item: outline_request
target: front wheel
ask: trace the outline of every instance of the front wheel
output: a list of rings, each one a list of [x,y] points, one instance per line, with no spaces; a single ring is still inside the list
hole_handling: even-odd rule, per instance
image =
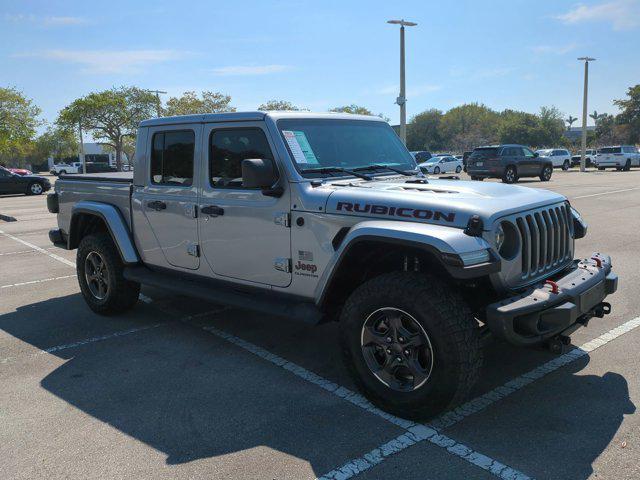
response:
[[[539,176],[540,180],[545,182],[550,180],[553,170],[551,166],[549,165],[545,165],[547,166],[544,166]]]
[[[423,274],[410,272],[393,272],[373,278],[356,289],[345,303],[340,320],[342,350],[345,362],[356,384],[366,397],[382,409],[407,418],[427,419],[451,408],[463,401],[477,379],[483,361],[477,324],[469,308],[459,294],[435,278]]]
[[[471,176],[471,180],[474,181],[483,181],[484,179],[484,177],[475,176]]]
[[[628,159],[627,160],[624,167],[624,171],[630,171],[631,167],[631,161],[632,160]]]
[[[455,173],[458,174],[462,171],[462,168],[459,166],[457,166],[455,170]]]
[[[77,276],[82,294],[89,307],[95,312],[102,315],[108,315],[123,312],[133,307],[137,302],[140,290],[140,284],[126,280],[123,275],[124,265],[110,235],[106,233],[87,235],[82,240],[78,248],[76,264]]]
[[[40,195],[43,193],[44,189],[43,185],[41,183],[37,182],[33,182],[28,186],[26,194],[29,195]]]
[[[440,172],[440,168],[436,166],[433,171],[434,174],[439,174]]]
[[[567,160],[565,160],[562,166],[562,170],[566,171],[569,170],[570,166],[570,162]]]

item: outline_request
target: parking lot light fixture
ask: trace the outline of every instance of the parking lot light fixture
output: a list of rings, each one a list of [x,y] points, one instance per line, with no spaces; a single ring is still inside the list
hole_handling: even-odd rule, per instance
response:
[[[589,62],[597,60],[595,58],[587,57],[580,57],[577,59],[584,62],[584,80],[583,103],[582,133],[581,138],[581,148],[580,169],[581,173],[586,171],[586,150],[587,128],[587,106],[588,84],[588,68]]]
[[[400,25],[400,92],[396,102],[400,108],[400,137],[403,143],[406,144],[406,106],[405,71],[405,26],[416,26],[418,23],[402,20],[388,20],[387,23]]]

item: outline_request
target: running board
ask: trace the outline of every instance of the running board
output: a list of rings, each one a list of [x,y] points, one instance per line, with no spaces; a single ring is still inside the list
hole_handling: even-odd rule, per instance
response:
[[[239,290],[237,285],[231,286],[214,280],[202,279],[155,271],[143,266],[133,266],[124,268],[123,274],[126,279],[142,284],[168,290],[180,295],[199,298],[213,303],[251,310],[271,315],[282,316],[307,323],[316,324],[320,322],[323,316],[321,311],[312,302],[306,302],[275,292],[252,288],[243,291]]]

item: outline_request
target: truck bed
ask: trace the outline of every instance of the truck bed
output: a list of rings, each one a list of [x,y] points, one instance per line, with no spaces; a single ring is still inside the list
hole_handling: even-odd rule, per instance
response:
[[[67,180],[74,181],[78,180],[85,181],[102,181],[106,182],[129,183],[133,183],[133,171],[128,172],[104,172],[100,173],[78,174],[66,175],[59,178],[62,180]]]

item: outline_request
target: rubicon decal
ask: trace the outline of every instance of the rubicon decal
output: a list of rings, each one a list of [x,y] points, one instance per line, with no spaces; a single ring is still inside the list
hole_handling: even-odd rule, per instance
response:
[[[346,202],[338,202],[336,209],[339,211],[343,211],[357,213],[368,213],[376,215],[392,216],[406,218],[414,218],[424,220],[442,220],[448,222],[455,222],[455,212],[444,212],[436,210],[422,209],[417,209],[406,207],[400,207],[372,204],[365,204]]]

